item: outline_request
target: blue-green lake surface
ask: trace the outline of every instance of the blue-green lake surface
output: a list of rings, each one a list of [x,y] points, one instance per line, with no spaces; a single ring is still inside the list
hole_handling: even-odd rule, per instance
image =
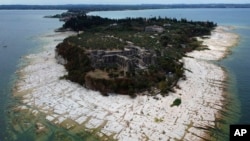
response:
[[[0,128],[0,141],[4,140],[5,137],[8,120],[7,114],[8,110],[8,106],[13,102],[11,98],[12,94],[11,95],[11,90],[14,84],[15,79],[17,77],[15,73],[21,64],[21,57],[35,51],[45,43],[40,40],[39,41],[39,37],[45,34],[52,32],[63,24],[57,19],[52,19],[42,18],[46,15],[51,15],[64,12],[62,11],[41,11],[25,10],[27,11],[19,10],[0,10],[0,19],[1,17],[0,24]]]
[[[239,108],[239,112],[227,115],[229,116],[235,116],[237,120],[231,123],[246,124],[250,124],[250,72],[249,74],[250,66],[250,19],[249,17],[250,9],[161,9],[159,10],[143,10],[135,11],[131,10],[121,11],[108,11],[92,12],[88,15],[98,15],[103,17],[114,18],[139,17],[152,17],[157,16],[175,18],[179,19],[184,18],[191,20],[213,21],[221,25],[233,26],[236,28],[231,31],[241,36],[238,45],[230,50],[233,52],[229,56],[218,63],[220,65],[224,68],[228,74],[228,91],[232,94],[235,99],[235,103],[239,103],[241,107],[228,106],[234,108]],[[21,57],[34,52],[39,51],[40,47],[47,43],[39,39],[39,37],[51,32],[63,24],[57,19],[52,19],[42,18],[46,15],[51,15],[64,12],[63,11],[59,11],[17,10],[2,10],[0,13],[1,17],[0,28],[0,116],[0,141],[9,139],[6,131],[11,130],[9,127],[9,120],[8,111],[15,100],[13,100],[11,90],[17,77],[15,73],[23,62]],[[20,140],[34,139],[31,134],[33,132],[17,133],[17,139]],[[47,140],[54,139],[52,138],[47,138]]]

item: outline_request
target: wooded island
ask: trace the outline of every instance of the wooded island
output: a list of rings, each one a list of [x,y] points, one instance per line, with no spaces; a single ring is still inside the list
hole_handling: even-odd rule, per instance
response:
[[[104,95],[108,95],[108,93],[127,94],[134,98],[139,93],[145,91],[153,91],[158,90],[164,96],[175,87],[179,79],[185,79],[183,64],[181,60],[186,53],[197,49],[207,49],[196,38],[210,35],[212,30],[218,25],[209,21],[202,22],[198,21],[189,21],[185,19],[165,18],[160,17],[146,18],[109,19],[96,16],[89,16],[80,12],[77,14],[72,14],[75,16],[70,16],[71,14],[64,18],[65,23],[62,28],[76,31],[79,35],[69,37],[57,46],[56,50],[58,62],[64,65],[69,74],[61,77],[77,83],[91,89],[100,91]],[[154,93],[149,93],[153,95]]]

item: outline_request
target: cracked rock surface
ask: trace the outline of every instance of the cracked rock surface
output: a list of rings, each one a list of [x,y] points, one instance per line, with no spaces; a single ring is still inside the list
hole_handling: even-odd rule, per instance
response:
[[[49,42],[41,53],[25,56],[31,62],[18,72],[20,77],[16,85],[14,96],[22,97],[22,104],[18,108],[32,111],[35,115],[40,112],[46,114],[46,120],[69,129],[78,126],[83,126],[87,129],[94,129],[98,128],[101,135],[105,134],[121,141],[135,141],[148,140],[152,141],[163,140],[187,140],[194,141],[205,137],[207,133],[206,128],[215,126],[215,121],[218,114],[219,110],[223,108],[223,82],[225,79],[225,74],[221,67],[215,65],[209,62],[211,60],[218,60],[224,57],[229,47],[236,43],[237,37],[233,34],[225,32],[226,27],[218,27],[213,32],[210,38],[204,40],[204,44],[208,46],[209,50],[201,51],[194,51],[186,55],[191,56],[183,58],[184,67],[191,71],[185,71],[186,79],[178,82],[180,89],[176,89],[174,93],[170,93],[169,96],[163,97],[159,94],[154,98],[150,96],[140,95],[133,99],[128,96],[120,95],[112,95],[105,97],[94,91],[85,89],[84,87],[66,80],[58,79],[67,73],[63,66],[57,63],[54,50],[56,45],[69,34],[62,33],[44,37]],[[178,106],[170,106],[176,98],[181,98],[181,104]]]

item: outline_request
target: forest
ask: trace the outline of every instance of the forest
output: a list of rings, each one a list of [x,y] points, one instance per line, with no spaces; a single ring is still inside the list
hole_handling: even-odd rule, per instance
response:
[[[163,18],[161,17],[145,18],[108,19],[97,16],[87,16],[86,14],[82,14],[67,20],[63,26],[64,29],[69,29],[78,32],[78,35],[65,39],[63,43],[59,44],[55,51],[67,61],[65,67],[69,74],[63,77],[91,89],[98,90],[104,95],[108,95],[108,93],[126,94],[134,97],[139,93],[145,91],[151,91],[154,89],[158,89],[163,96],[167,95],[169,91],[173,91],[173,87],[175,87],[179,79],[185,79],[183,64],[180,60],[186,53],[196,49],[206,49],[206,47],[202,46],[202,42],[198,41],[196,37],[200,37],[210,35],[212,30],[217,26],[215,23],[208,21],[188,21],[187,19]],[[137,46],[145,48],[155,53],[157,57],[155,65],[149,65],[146,69],[140,70],[133,70],[125,73],[115,66],[113,67],[108,66],[98,70],[93,66],[91,61],[86,52],[88,50],[103,50],[124,49],[124,46],[130,42]],[[163,28],[164,32],[146,32],[145,27],[155,25]],[[97,75],[97,73],[103,75],[103,77],[93,77],[93,74]]]

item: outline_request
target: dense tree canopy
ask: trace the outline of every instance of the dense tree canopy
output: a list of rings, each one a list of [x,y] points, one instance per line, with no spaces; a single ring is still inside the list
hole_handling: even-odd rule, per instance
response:
[[[183,63],[178,61],[188,52],[198,48],[201,46],[201,42],[197,41],[196,37],[200,36],[209,35],[216,25],[215,23],[207,21],[205,22],[201,22],[189,21],[185,19],[178,20],[176,19],[156,17],[150,18],[137,18],[115,19],[102,18],[97,16],[88,16],[84,14],[81,14],[72,18],[63,24],[63,28],[68,28],[77,31],[85,31],[77,36],[66,38],[64,42],[58,45],[56,50],[63,58],[67,60],[65,67],[69,72],[66,78],[82,85],[87,85],[89,88],[101,91],[105,95],[110,92],[113,92],[123,94],[128,94],[132,96],[141,91],[149,90],[153,87],[159,88],[162,94],[165,94],[173,88],[179,79],[184,76],[184,72]],[[156,53],[156,63],[143,70],[132,70],[124,75],[124,72],[118,69],[117,66],[105,66],[100,70],[105,77],[95,77],[87,74],[92,71],[95,73],[95,71],[90,60],[84,51],[91,49],[94,50],[103,49],[101,50],[123,49],[127,42],[132,42],[134,45],[143,47]],[[155,25],[165,28],[163,32],[145,32],[145,27]]]

